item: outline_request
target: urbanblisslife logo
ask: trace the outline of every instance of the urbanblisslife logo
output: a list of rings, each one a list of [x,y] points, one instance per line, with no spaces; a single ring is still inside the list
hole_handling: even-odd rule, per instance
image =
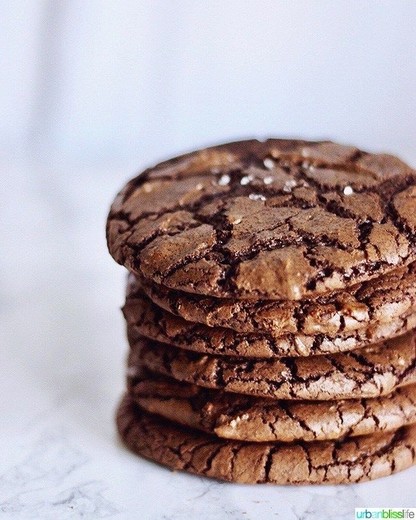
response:
[[[409,519],[416,519],[416,508],[355,508],[355,519]]]

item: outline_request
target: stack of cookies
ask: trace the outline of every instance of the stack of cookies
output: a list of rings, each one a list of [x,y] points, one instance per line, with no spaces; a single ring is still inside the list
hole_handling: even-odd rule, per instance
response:
[[[126,393],[116,417],[121,438],[135,452],[172,468],[234,482],[287,484],[357,482],[376,478],[410,467],[416,460],[416,317],[416,172],[393,156],[369,153],[335,143],[272,139],[264,142],[246,141],[214,147],[172,159],[146,171],[128,183],[113,202],[107,225],[108,247],[115,260],[130,270],[124,313],[130,347]]]

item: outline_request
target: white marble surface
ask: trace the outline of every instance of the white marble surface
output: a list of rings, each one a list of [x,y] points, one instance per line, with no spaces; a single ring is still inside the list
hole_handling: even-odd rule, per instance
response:
[[[1,346],[0,407],[0,518],[15,519],[94,519],[103,518],[153,520],[160,519],[287,519],[354,518],[354,507],[416,507],[416,467],[391,477],[364,484],[334,487],[275,487],[230,485],[169,471],[130,454],[117,440],[113,418],[116,405],[123,388],[123,364],[127,347],[119,308],[123,298],[124,273],[107,254],[104,238],[104,222],[109,203],[131,168],[89,169],[24,161],[9,160],[0,162],[3,194],[0,209],[1,236],[0,335]]]

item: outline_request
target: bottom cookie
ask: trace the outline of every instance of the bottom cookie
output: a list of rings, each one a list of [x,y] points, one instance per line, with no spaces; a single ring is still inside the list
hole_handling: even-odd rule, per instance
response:
[[[117,424],[119,433],[122,439],[131,450],[147,458],[176,470],[182,470],[207,477],[239,483],[308,484],[327,484],[350,483],[376,479],[406,469],[416,462],[416,425],[404,427],[390,433],[381,433],[358,437],[342,441],[326,441],[281,443],[260,443],[224,440],[198,431],[190,430],[142,411],[134,402],[130,396],[126,395],[121,402],[117,414]]]

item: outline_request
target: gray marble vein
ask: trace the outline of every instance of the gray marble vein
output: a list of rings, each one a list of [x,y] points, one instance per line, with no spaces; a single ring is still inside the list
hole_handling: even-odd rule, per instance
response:
[[[118,514],[119,510],[109,501],[102,495],[103,487],[102,482],[88,482],[65,490],[54,495],[49,498],[41,499],[37,496],[33,496],[28,493],[23,493],[15,496],[0,505],[0,511],[8,515],[9,518],[19,520],[29,519],[54,520],[69,520],[81,518],[95,518],[93,519],[106,518]]]

